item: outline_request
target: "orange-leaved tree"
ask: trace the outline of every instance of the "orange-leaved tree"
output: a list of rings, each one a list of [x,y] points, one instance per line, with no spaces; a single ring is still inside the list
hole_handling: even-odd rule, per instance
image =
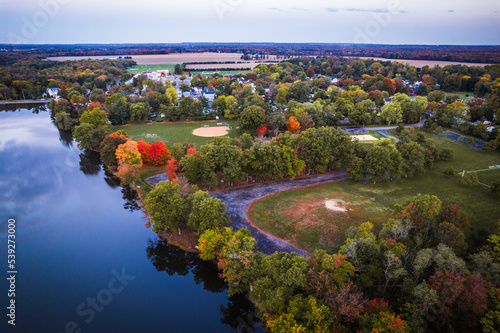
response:
[[[157,166],[162,165],[166,163],[170,157],[171,154],[166,145],[162,142],[158,141],[151,145],[148,157],[151,163]]]
[[[289,119],[288,130],[292,132],[294,132],[299,131],[301,127],[299,122],[298,121],[296,117],[292,116]]]

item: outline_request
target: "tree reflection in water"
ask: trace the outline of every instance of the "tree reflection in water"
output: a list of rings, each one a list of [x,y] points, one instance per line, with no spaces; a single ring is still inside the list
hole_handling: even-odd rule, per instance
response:
[[[223,279],[219,277],[219,272],[216,266],[213,262],[205,261],[201,260],[197,254],[184,251],[170,244],[166,240],[160,239],[148,241],[147,256],[151,261],[158,272],[164,271],[170,276],[176,274],[185,276],[192,272],[195,283],[199,284],[203,283],[203,288],[208,291],[216,293],[226,292],[227,286]],[[261,328],[257,318],[255,314],[255,310],[251,302],[246,299],[244,295],[241,294],[230,297],[227,305],[220,305],[220,311],[222,316],[221,322],[229,326],[238,332],[255,332],[256,326]]]
[[[122,197],[125,201],[124,205],[124,209],[129,210],[132,212],[140,209],[139,205],[137,203],[138,196],[136,191],[127,185],[123,186],[121,191],[122,193]]]
[[[85,150],[79,155],[80,159],[80,170],[86,175],[94,175],[98,174],[101,169],[101,161],[99,153],[89,150]]]

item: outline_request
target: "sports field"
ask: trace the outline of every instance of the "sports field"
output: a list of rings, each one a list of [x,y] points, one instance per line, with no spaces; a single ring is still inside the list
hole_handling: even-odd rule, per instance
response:
[[[433,168],[412,178],[377,184],[356,182],[349,180],[334,183],[314,188],[281,193],[267,197],[257,202],[249,213],[251,220],[264,229],[278,236],[296,243],[310,250],[321,248],[331,251],[337,250],[345,238],[345,232],[349,226],[369,221],[375,224],[377,230],[380,230],[381,224],[396,204],[419,193],[435,195],[445,204],[458,204],[468,213],[472,215],[471,222],[471,230],[466,231],[469,243],[477,244],[484,240],[484,235],[496,231],[500,217],[500,203],[498,197],[493,197],[482,185],[469,188],[461,185],[459,176],[444,176],[444,170],[450,166],[458,170],[481,170],[500,163],[500,152],[484,152],[458,143],[438,135],[426,133],[427,137],[434,140],[439,150],[445,147],[454,148],[455,158],[451,161],[437,161]],[[341,201],[348,212],[341,214],[325,210],[324,201],[333,199]],[[499,175],[499,171],[479,173],[480,180],[484,175],[489,183]]]
[[[141,140],[151,143],[158,141],[162,141],[168,146],[169,146],[175,143],[191,143],[198,149],[204,144],[212,139],[211,137],[204,137],[193,135],[194,129],[203,128],[207,125],[212,126],[217,126],[218,121],[207,121],[203,122],[186,122],[164,123],[155,122],[153,123],[128,124],[112,128],[117,130],[121,129],[124,130],[128,133],[129,137],[136,141]],[[228,132],[228,137],[237,137],[237,132],[235,128],[237,122],[233,120],[224,120],[223,123],[229,124],[231,128]]]

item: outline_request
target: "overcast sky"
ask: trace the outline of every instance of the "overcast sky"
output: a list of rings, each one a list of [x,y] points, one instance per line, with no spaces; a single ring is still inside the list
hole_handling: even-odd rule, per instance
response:
[[[417,1],[391,0],[326,1],[268,0],[111,0],[0,0],[0,43],[139,43],[190,42],[305,42],[352,43],[500,45],[500,0],[421,0]]]

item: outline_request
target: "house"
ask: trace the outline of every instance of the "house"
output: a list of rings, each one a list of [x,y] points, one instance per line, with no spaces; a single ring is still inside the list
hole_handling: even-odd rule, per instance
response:
[[[59,97],[58,93],[59,95],[60,88],[47,88],[47,92],[51,98],[53,98],[57,99]]]

